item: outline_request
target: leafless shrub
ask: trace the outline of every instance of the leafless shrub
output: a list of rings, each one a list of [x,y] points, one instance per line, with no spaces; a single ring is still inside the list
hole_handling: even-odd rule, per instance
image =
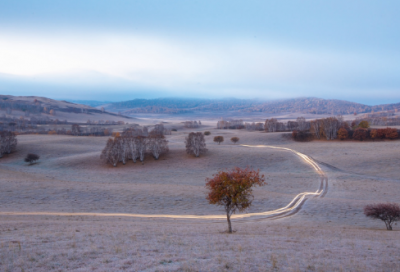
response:
[[[311,141],[313,140],[313,136],[310,132],[302,131],[293,131],[292,134],[292,139],[296,141],[303,142]]]
[[[186,138],[185,142],[186,146],[186,152],[195,156],[195,157],[199,157],[200,154],[207,152],[204,136],[201,132],[191,132]]]
[[[364,213],[367,217],[371,217],[374,219],[379,219],[383,221],[385,223],[387,230],[392,230],[392,224],[400,219],[400,206],[396,203],[380,203],[378,204],[374,204],[365,206],[364,209]]]

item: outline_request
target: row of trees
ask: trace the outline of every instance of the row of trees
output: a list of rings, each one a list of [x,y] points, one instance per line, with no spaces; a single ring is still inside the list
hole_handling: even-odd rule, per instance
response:
[[[372,140],[380,140],[387,139],[391,140],[398,139],[399,137],[399,133],[397,129],[393,128],[377,129],[357,128],[353,131],[345,128],[346,127],[343,127],[339,129],[338,134],[338,138],[341,140],[352,139],[362,141],[371,139]]]
[[[17,145],[17,141],[16,136],[13,132],[7,131],[0,131],[0,158],[3,157],[4,154],[9,154],[12,152],[16,150]]]
[[[181,123],[183,123],[185,128],[199,128],[197,127],[201,126],[201,122],[200,120],[198,121],[185,121]]]
[[[292,131],[296,130],[297,131],[305,131],[310,129],[310,122],[306,121],[307,120],[303,117],[299,117],[294,121],[289,121],[285,123],[284,122],[280,122],[275,118],[268,119],[265,121],[264,128],[266,132],[277,132]]]
[[[164,129],[162,125],[157,125],[150,133],[139,128],[130,128],[123,131],[122,135],[113,138],[109,138],[101,154],[101,159],[107,163],[112,164],[115,168],[120,161],[124,164],[129,160],[135,162],[139,159],[143,163],[146,154],[150,154],[157,160],[159,159],[160,155],[169,151],[168,147],[168,143],[163,133]]]

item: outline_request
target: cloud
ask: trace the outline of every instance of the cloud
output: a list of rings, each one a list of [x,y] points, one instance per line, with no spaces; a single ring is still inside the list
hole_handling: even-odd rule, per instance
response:
[[[229,38],[220,39],[215,37],[167,37],[160,35],[144,35],[128,33],[71,33],[53,34],[37,33],[32,34],[20,33],[6,33],[0,36],[0,73],[17,76],[31,82],[67,86],[81,90],[87,88],[113,88],[128,92],[130,88],[154,90],[164,90],[166,94],[186,95],[190,92],[203,96],[223,96],[280,98],[298,96],[328,96],[334,93],[345,95],[353,92],[354,96],[364,94],[372,95],[378,90],[384,95],[392,95],[400,89],[399,71],[400,56],[371,52],[335,52],[313,48],[296,47],[287,44]]]

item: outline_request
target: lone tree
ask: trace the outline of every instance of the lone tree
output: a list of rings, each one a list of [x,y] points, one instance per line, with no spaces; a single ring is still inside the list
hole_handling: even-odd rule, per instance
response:
[[[217,142],[219,144],[224,141],[224,137],[222,136],[215,136],[214,138],[214,142]]]
[[[38,159],[39,161],[40,156],[36,154],[29,153],[24,160],[26,162],[31,164],[29,165],[31,165],[37,161]]]
[[[204,135],[200,132],[194,133],[196,132],[192,132],[186,137],[185,141],[186,147],[186,151],[187,153],[195,156],[195,157],[199,157],[200,154],[207,152],[206,144],[205,142]]]
[[[374,219],[379,219],[385,222],[385,223],[387,230],[392,230],[392,226],[393,222],[400,220],[400,206],[396,203],[381,203],[377,204],[374,204],[365,206],[364,209],[364,213],[367,217],[371,217]]]
[[[210,204],[214,204],[224,206],[227,218],[228,226],[228,232],[232,233],[231,215],[237,211],[244,211],[250,207],[254,198],[252,191],[253,186],[262,186],[266,185],[264,175],[260,176],[259,171],[252,170],[248,168],[243,169],[236,167],[227,172],[221,171],[214,175],[212,179],[206,178],[206,187],[208,191],[207,199]]]
[[[235,145],[240,139],[237,137],[232,137],[231,140]]]

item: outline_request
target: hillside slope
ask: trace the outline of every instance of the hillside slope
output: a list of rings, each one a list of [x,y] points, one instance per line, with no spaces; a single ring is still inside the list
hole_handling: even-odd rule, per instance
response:
[[[29,118],[34,116],[36,118],[49,118],[53,119],[66,120],[69,122],[85,122],[89,120],[95,121],[99,120],[122,121],[128,122],[131,118],[85,105],[72,103],[71,102],[54,100],[45,97],[31,96],[22,96],[0,95],[0,116],[17,117]]]
[[[400,103],[374,106],[365,105],[358,103],[340,100],[312,98],[300,98],[270,101],[238,99],[222,99],[218,100],[204,99],[181,99],[177,98],[139,99],[102,105],[109,111],[121,111],[124,115],[129,115],[137,113],[170,113],[174,114],[207,111],[226,111],[249,112],[281,113],[288,112],[296,112],[316,114],[339,114],[368,113],[372,111],[381,111],[399,109]]]

